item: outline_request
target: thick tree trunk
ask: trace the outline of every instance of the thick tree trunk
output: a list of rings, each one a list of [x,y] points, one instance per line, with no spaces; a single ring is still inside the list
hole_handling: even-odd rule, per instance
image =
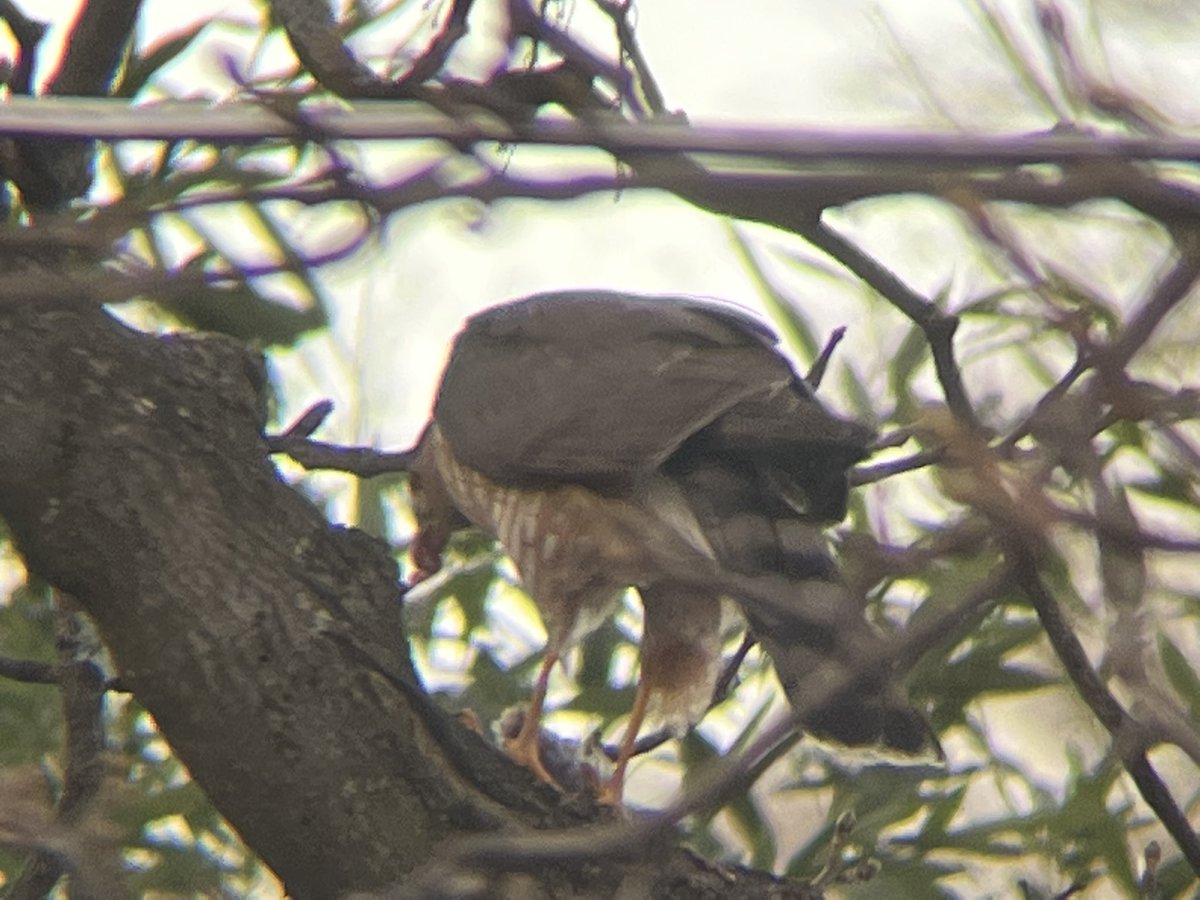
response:
[[[404,883],[406,876],[433,860],[451,838],[484,831],[579,824],[593,815],[569,805],[431,705],[414,676],[407,650],[394,562],[383,545],[355,530],[336,527],[278,477],[262,439],[265,375],[261,361],[225,337],[148,336],[132,331],[91,305],[38,306],[0,300],[0,512],[32,570],[71,593],[94,618],[118,662],[121,680],[153,714],[161,730],[211,800],[298,897],[322,897]],[[681,853],[603,866],[574,864],[523,875],[529,888],[552,895],[607,896],[632,877],[659,896],[694,896],[703,889],[734,897],[771,890],[772,879],[747,874],[734,881]]]

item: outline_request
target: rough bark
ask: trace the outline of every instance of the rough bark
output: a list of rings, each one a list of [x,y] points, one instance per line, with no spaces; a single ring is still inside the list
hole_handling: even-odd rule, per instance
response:
[[[90,304],[39,305],[0,300],[0,512],[31,569],[73,595],[97,622],[119,666],[121,682],[143,703],[210,799],[297,897],[322,897],[414,883],[409,873],[430,863],[456,837],[488,831],[578,825],[597,815],[584,804],[568,804],[432,705],[419,686],[408,658],[395,565],[386,547],[357,531],[331,525],[312,504],[280,479],[262,439],[265,375],[260,360],[229,339],[209,336],[152,336],[133,331]],[[550,896],[610,896],[623,884],[645,886],[656,896],[757,896],[781,886],[766,876],[720,872],[677,850],[653,858],[566,864],[519,875],[525,887]]]

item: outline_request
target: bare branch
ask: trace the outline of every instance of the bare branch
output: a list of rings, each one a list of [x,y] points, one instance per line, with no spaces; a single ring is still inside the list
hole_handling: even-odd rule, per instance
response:
[[[649,112],[654,116],[662,116],[668,114],[661,91],[638,42],[631,20],[631,14],[633,7],[631,0],[596,0],[597,7],[613,21],[619,45],[623,54],[633,67],[637,85],[640,89]]]
[[[268,442],[277,442],[298,441],[309,438],[332,412],[334,407],[332,401],[325,399],[312,405],[278,436],[268,437]]]
[[[19,54],[16,67],[9,85],[14,95],[26,95],[32,92],[32,75],[40,43],[47,30],[47,24],[28,17],[10,0],[0,0],[0,17],[7,23],[17,42]]]
[[[66,772],[56,811],[58,821],[66,826],[79,822],[87,806],[99,793],[103,779],[105,739],[102,717],[102,705],[106,690],[103,673],[92,657],[93,650],[84,635],[89,628],[67,598],[59,594],[56,599],[57,617],[58,680],[62,687],[62,699],[66,741]],[[82,865],[85,861],[65,859],[45,848],[33,855],[6,895],[13,900],[36,900],[47,895],[71,864]],[[111,876],[106,885],[112,896],[130,896]]]
[[[800,231],[801,235],[845,266],[905,315],[922,330],[930,347],[936,371],[949,407],[960,420],[973,430],[978,429],[979,423],[963,383],[961,371],[954,354],[953,337],[958,325],[958,318],[941,312],[935,305],[917,295],[893,273],[869,255],[822,222],[818,221]]]
[[[384,79],[354,57],[342,39],[327,3],[322,0],[275,0],[270,7],[282,26],[299,61],[322,87],[341,97],[401,98],[412,95],[408,87]]]
[[[444,23],[440,31],[429,45],[413,63],[402,79],[404,83],[415,84],[429,80],[441,71],[455,46],[468,33],[468,19],[474,0],[450,0],[449,10],[445,13]]]
[[[843,326],[834,329],[818,357],[814,362],[805,376],[804,380],[814,391],[818,389],[823,379],[826,370],[834,352],[845,336],[847,329]]]
[[[1200,275],[1200,242],[1193,231],[1177,235],[1179,256],[1155,286],[1146,301],[1123,327],[1119,338],[1103,350],[1096,361],[1096,365],[1102,376],[1111,378],[1117,371],[1123,369],[1172,310],[1188,296]]]
[[[1061,165],[1104,162],[1120,172],[1129,161],[1200,162],[1200,139],[1048,134],[996,138],[940,133],[837,132],[769,126],[692,126],[676,121],[625,122],[620,120],[579,122],[556,120],[508,123],[487,109],[467,105],[448,114],[426,103],[361,101],[352,106],[317,101],[303,104],[305,121],[327,138],[360,140],[443,139],[460,145],[483,142],[600,146],[615,152],[664,152],[731,155],[807,164],[835,161],[869,167],[885,164],[904,167],[923,166],[942,172],[974,168],[1005,169],[1042,163]],[[295,139],[307,136],[256,103],[213,104],[193,101],[175,101],[134,106],[122,100],[102,98],[13,98],[5,105],[0,134],[106,140],[173,140],[189,138],[220,144],[256,143],[273,138]]]
[[[451,0],[442,28],[404,75],[393,81],[384,78],[356,59],[343,40],[328,4],[322,0],[273,0],[272,10],[279,19],[300,62],[323,88],[342,98],[400,99],[428,95],[421,85],[439,72],[456,43],[467,33],[467,19],[474,0]]]
[[[890,477],[910,471],[914,471],[935,464],[942,458],[943,454],[941,450],[928,450],[918,452],[912,455],[892,462],[857,467],[850,471],[850,484],[857,486],[878,482]]]
[[[0,657],[0,677],[16,681],[33,684],[59,684],[58,674],[54,665],[33,660]]]
[[[1194,873],[1200,876],[1200,841],[1185,815],[1147,758],[1151,742],[1142,725],[1129,716],[1093,668],[1078,638],[1063,615],[1056,601],[1040,577],[1033,554],[1017,540],[1009,542],[1015,568],[1015,579],[1033,605],[1059,659],[1079,694],[1112,737],[1115,749],[1142,796],[1176,842]]]
[[[306,439],[300,439],[286,433],[266,439],[272,453],[284,453],[306,468],[342,471],[364,478],[406,472],[411,466],[415,453],[413,449],[400,452],[387,452],[365,447],[347,447]]]
[[[49,80],[48,90],[51,94],[83,96],[107,94],[123,57],[141,6],[141,0],[91,0],[80,5],[59,69]],[[19,162],[8,175],[19,185],[25,203],[36,210],[54,209],[83,194],[92,182],[93,136],[83,134],[78,141],[47,141],[29,135],[15,143],[15,156]]]

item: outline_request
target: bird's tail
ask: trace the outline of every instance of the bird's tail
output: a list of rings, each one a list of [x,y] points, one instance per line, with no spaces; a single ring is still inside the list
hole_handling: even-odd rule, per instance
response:
[[[793,454],[785,464],[774,457],[742,452],[700,449],[675,464],[671,473],[712,552],[716,577],[723,593],[738,602],[753,632],[773,661],[783,687],[802,723],[816,735],[851,745],[881,744],[898,751],[915,754],[936,746],[930,726],[904,699],[883,639],[866,621],[864,603],[842,581],[821,524],[845,512],[845,461],[825,454]]]
[[[780,682],[803,727],[816,736],[852,746],[878,745],[906,754],[937,752],[937,742],[929,722],[904,697],[883,640],[862,617],[862,603],[855,604],[846,586],[836,579],[752,579],[741,586],[741,605],[752,630],[775,666]]]

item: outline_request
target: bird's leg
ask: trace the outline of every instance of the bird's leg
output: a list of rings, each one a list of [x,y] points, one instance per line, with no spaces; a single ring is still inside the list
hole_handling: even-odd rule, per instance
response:
[[[647,711],[650,694],[649,682],[643,672],[638,682],[633,705],[619,751],[614,770],[610,778],[600,787],[596,798],[598,803],[618,807],[622,804],[624,782],[627,765],[635,750],[637,737]]]
[[[540,721],[542,714],[551,670],[559,658],[557,653],[547,649],[535,686],[533,694],[521,728],[515,737],[505,742],[505,751],[513,761],[529,769],[542,781],[552,784],[557,783],[545,768],[541,760],[540,747]]]

